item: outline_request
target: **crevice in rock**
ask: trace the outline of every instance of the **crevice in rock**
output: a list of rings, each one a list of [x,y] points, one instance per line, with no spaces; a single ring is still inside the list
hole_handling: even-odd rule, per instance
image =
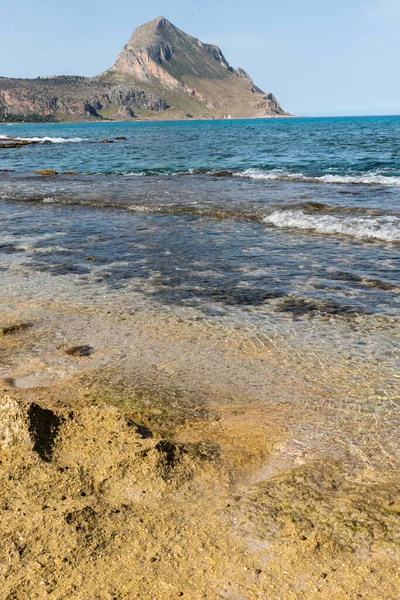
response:
[[[34,444],[33,448],[39,455],[41,459],[47,462],[51,461],[56,437],[61,426],[64,421],[62,417],[57,416],[52,410],[45,409],[34,403],[30,405],[28,410],[29,426],[29,432]]]

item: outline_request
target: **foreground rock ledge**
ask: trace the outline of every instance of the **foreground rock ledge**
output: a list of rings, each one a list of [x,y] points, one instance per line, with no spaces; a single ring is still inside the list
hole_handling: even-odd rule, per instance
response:
[[[208,441],[180,444],[160,437],[111,406],[74,405],[33,401],[10,389],[2,394],[0,406],[1,456],[0,512],[2,539],[0,550],[0,596],[9,600],[23,600],[27,598],[132,600],[187,598],[286,598],[348,598],[354,595],[365,599],[396,598],[398,582],[400,515],[398,484],[361,485],[348,480],[340,464],[318,463],[300,467],[258,484],[233,483],[217,443]]]

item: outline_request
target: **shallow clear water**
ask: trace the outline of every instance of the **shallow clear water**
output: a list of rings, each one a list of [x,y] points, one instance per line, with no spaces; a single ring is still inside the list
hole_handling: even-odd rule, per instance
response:
[[[0,149],[0,168],[12,171],[0,173],[0,263],[3,281],[13,269],[71,279],[72,285],[90,295],[99,286],[112,296],[133,293],[165,307],[192,308],[207,316],[252,320],[259,323],[332,317],[350,323],[361,316],[364,323],[389,318],[396,336],[400,305],[400,117],[373,118],[301,119],[255,121],[0,126],[0,136],[41,139],[41,143],[17,149]],[[35,169],[55,169],[61,174],[50,177],[35,175]],[[111,143],[101,143],[104,138],[115,140]],[[65,170],[77,172],[63,176]]]

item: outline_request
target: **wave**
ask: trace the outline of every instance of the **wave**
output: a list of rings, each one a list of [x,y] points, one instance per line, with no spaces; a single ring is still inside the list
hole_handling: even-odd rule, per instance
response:
[[[235,173],[234,176],[252,179],[267,180],[275,180],[314,183],[347,184],[372,185],[400,186],[400,176],[383,175],[375,172],[355,175],[338,175],[326,174],[319,176],[304,175],[303,173],[292,173],[282,169],[277,169],[269,171],[264,171],[260,169],[248,169],[244,171]]]
[[[54,204],[58,205],[127,210],[139,214],[143,213],[150,214],[155,213],[167,215],[183,215],[203,217],[220,220],[231,219],[262,222],[262,219],[265,213],[249,210],[241,210],[237,208],[228,209],[215,206],[202,206],[182,203],[160,204],[149,203],[147,204],[131,203],[126,201],[116,201],[97,198],[80,199],[71,197],[35,195],[29,196],[16,195],[8,193],[0,193],[0,198],[7,201],[46,204]]]
[[[86,139],[77,137],[73,138],[51,137],[47,136],[43,137],[11,137],[3,135],[0,135],[0,140],[12,140],[33,142],[42,143],[53,143],[57,144],[64,143],[76,143],[84,141],[89,141]]]
[[[166,168],[142,168],[127,171],[117,170],[99,172],[89,171],[77,172],[77,174],[88,176],[92,175],[100,176],[151,177],[204,176],[216,178],[239,178],[256,180],[297,182],[319,184],[386,186],[400,186],[400,175],[383,174],[379,172],[371,172],[356,174],[347,174],[336,175],[332,174],[316,175],[306,175],[302,173],[295,173],[282,169],[265,170],[261,168],[251,168],[243,170],[232,169],[192,168]],[[90,143],[101,143],[103,140],[86,138],[39,137],[25,138],[20,137],[12,138],[0,134],[0,140],[8,140],[31,141],[39,143],[53,143],[57,144],[85,142]]]
[[[400,242],[400,217],[394,213],[389,214],[365,208],[336,207],[326,204],[311,202],[296,203],[285,207],[270,207],[268,211],[236,206],[227,207],[176,202],[168,203],[133,203],[129,201],[125,201],[92,197],[87,199],[53,195],[17,195],[8,192],[0,194],[0,199],[12,201],[47,204],[70,205],[85,207],[126,210],[139,214],[156,214],[190,216],[220,220],[236,220],[261,223],[284,229],[295,229],[312,231],[319,234],[348,236],[360,239],[367,239],[385,242]]]
[[[247,169],[243,171],[233,170],[234,169],[218,170],[207,168],[191,168],[189,169],[145,169],[138,171],[132,171],[122,174],[126,176],[170,176],[207,175],[218,178],[240,177],[246,179],[299,182],[321,184],[345,184],[393,186],[400,186],[400,176],[392,175],[385,175],[375,172],[353,175],[341,175],[325,174],[320,176],[308,175],[301,173],[294,173],[281,169],[275,169],[268,171],[256,168]]]
[[[321,234],[336,234],[349,236],[361,239],[374,239],[389,242],[400,242],[400,218],[393,216],[386,216],[370,218],[354,217],[338,217],[331,215],[315,215],[307,214],[300,210],[277,210],[263,218],[263,222],[273,225],[280,228],[290,228],[304,230],[311,230]]]
[[[115,171],[106,174],[119,175],[121,174],[125,177],[129,177],[174,176],[202,175],[224,176],[233,176],[233,171],[214,171],[210,169],[202,168],[177,169],[171,168],[162,168],[156,169],[149,168],[135,171],[122,172]],[[224,173],[224,175],[220,175],[220,173]]]

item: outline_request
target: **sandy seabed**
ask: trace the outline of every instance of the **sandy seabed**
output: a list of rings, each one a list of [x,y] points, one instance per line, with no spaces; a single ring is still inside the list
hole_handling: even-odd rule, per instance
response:
[[[290,347],[282,338],[269,339],[221,326],[142,311],[117,311],[105,303],[90,307],[71,303],[3,298],[0,331],[0,432],[0,512],[2,541],[0,547],[0,597],[9,600],[129,600],[216,599],[245,600],[340,599],[396,600],[400,599],[400,517],[398,380],[376,364],[322,356]]]

